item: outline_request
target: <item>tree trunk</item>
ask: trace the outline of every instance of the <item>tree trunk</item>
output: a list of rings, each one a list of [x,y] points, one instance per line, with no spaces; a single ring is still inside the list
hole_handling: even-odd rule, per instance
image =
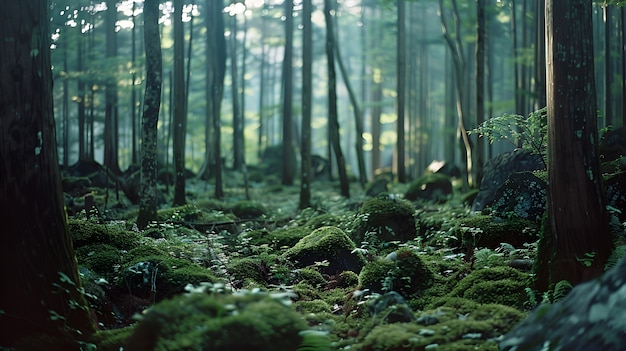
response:
[[[48,27],[47,2],[42,0],[6,1],[0,15],[0,29],[4,43],[0,56],[0,122],[0,199],[2,231],[2,244],[0,248],[0,272],[3,282],[0,292],[0,345],[10,347],[22,339],[34,337],[45,337],[52,343],[66,339],[86,339],[95,329],[89,318],[89,312],[82,294],[72,242],[67,230],[58,164],[52,104],[52,82],[50,56],[50,33]],[[59,345],[48,345],[50,350]]]
[[[295,155],[293,142],[292,119],[293,75],[292,59],[293,53],[293,0],[287,0],[285,3],[285,14],[286,18],[285,25],[286,36],[284,57],[283,62],[283,74],[282,78],[283,96],[282,116],[283,120],[282,126],[283,136],[282,153],[283,157],[282,168],[282,184],[287,185],[293,185],[295,174]]]
[[[548,220],[540,246],[537,286],[544,291],[551,285],[565,280],[574,285],[601,275],[612,246],[611,236],[609,232],[605,196],[602,189],[597,150],[598,139],[597,128],[591,8],[592,4],[586,0],[574,0],[567,2],[555,0],[546,0],[547,66],[548,152]]]
[[[312,23],[311,19],[312,9],[312,0],[303,0],[303,36],[302,41],[303,45],[302,90],[302,121],[301,152],[301,182],[299,208],[304,209],[310,207],[311,203],[311,193],[310,188],[312,175],[311,174],[311,134],[312,94],[312,62],[313,58],[312,41]]]
[[[477,0],[477,25],[476,48],[476,106],[476,125],[479,126],[484,122],[484,91],[485,63],[485,4],[484,0]],[[475,152],[476,158],[476,162],[475,166],[476,174],[475,184],[476,188],[480,188],[480,183],[482,179],[485,148],[484,138],[479,137],[476,141],[476,147]]]
[[[324,0],[324,13],[326,24],[326,51],[328,70],[328,99],[329,107],[328,118],[330,135],[330,139],[336,159],[340,181],[341,195],[347,198],[350,198],[349,185],[345,163],[340,143],[340,130],[338,120],[337,109],[336,78],[334,56],[335,51],[334,30],[333,21],[331,11],[335,9],[335,0]]]
[[[173,157],[175,176],[173,206],[178,206],[186,204],[185,189],[185,144],[187,122],[185,104],[184,61],[184,31],[182,19],[183,4],[183,0],[174,0],[174,12],[173,16],[174,32],[174,102],[174,114]]]
[[[231,70],[231,87],[232,97],[233,119],[233,169],[238,170],[242,168],[243,164],[243,144],[244,140],[243,125],[243,115],[240,104],[239,83],[237,52],[237,15],[232,13],[231,18],[230,52]]]
[[[397,138],[396,153],[397,159],[397,171],[398,181],[402,183],[406,182],[405,161],[405,115],[406,81],[406,34],[405,15],[406,7],[405,0],[397,0],[397,55],[396,59],[397,63],[397,80],[396,78],[397,89],[396,109],[397,113],[396,132]]]
[[[159,0],[147,0],[144,4],[144,36],[146,59],[146,85],[144,97],[144,109],[142,119],[141,164],[141,172],[140,207],[137,222],[138,227],[144,229],[149,222],[157,220],[157,189],[156,185],[157,175],[157,125],[161,99],[162,73],[162,63],[161,44],[158,21],[159,15]]]
[[[113,173],[117,175],[121,175],[118,156],[118,138],[119,132],[118,119],[118,105],[117,82],[114,73],[107,77],[105,96],[105,116],[104,147],[104,165]],[[117,55],[117,41],[115,29],[117,17],[116,1],[112,0],[107,0],[107,10],[105,15],[106,31],[106,57],[113,60]]]

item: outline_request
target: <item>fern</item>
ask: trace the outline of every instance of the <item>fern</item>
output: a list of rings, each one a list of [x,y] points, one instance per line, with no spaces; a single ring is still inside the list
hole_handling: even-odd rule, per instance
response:
[[[556,302],[563,299],[572,289],[573,287],[570,282],[566,280],[562,280],[555,284],[553,295],[553,302]]]

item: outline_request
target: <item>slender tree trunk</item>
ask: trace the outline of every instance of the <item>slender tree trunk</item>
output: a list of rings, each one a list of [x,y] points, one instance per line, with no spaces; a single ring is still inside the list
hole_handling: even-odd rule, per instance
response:
[[[185,189],[185,148],[186,130],[187,122],[185,104],[184,53],[184,31],[182,19],[183,4],[183,0],[174,0],[174,12],[173,16],[174,30],[174,102],[174,117],[173,126],[174,130],[173,145],[173,157],[175,176],[173,205],[177,206],[186,204]]]
[[[612,69],[611,40],[612,21],[611,20],[612,13],[611,6],[605,5],[603,9],[604,27],[604,35],[605,33],[604,41],[605,63],[605,71],[604,84],[605,96],[603,114],[605,118],[604,121],[606,126],[613,125],[612,98],[612,78],[614,74]]]
[[[312,0],[303,0],[303,25],[303,36],[302,40],[303,46],[303,58],[302,103],[302,124],[301,149],[301,179],[299,209],[310,207],[311,203],[311,193],[310,189],[312,176],[311,173],[311,129],[312,99],[312,63],[313,59],[312,40],[312,23],[311,19],[312,9]]]
[[[132,4],[132,20],[133,26],[131,32],[131,80],[132,78],[131,87],[130,107],[131,117],[131,160],[132,164],[136,164],[138,162],[137,158],[138,154],[137,149],[137,101],[135,84],[136,80],[136,31],[135,8],[135,1]],[[157,28],[157,36],[158,34],[158,26]]]
[[[282,127],[283,135],[282,156],[283,154],[282,171],[282,184],[287,185],[293,185],[295,174],[295,155],[293,141],[292,121],[293,77],[292,57],[293,55],[293,0],[287,0],[285,3],[285,14],[286,18],[285,25],[286,36],[284,57],[283,62],[283,74],[282,78],[283,96],[282,116],[283,120]]]
[[[484,121],[484,91],[485,63],[485,0],[477,0],[476,9],[477,7],[477,25],[476,48],[476,106],[476,126],[481,125]],[[476,172],[475,186],[479,189],[482,178],[485,148],[484,138],[478,138],[476,141],[476,150],[475,148],[476,162],[475,166]]]
[[[329,123],[330,139],[337,162],[338,171],[340,180],[341,195],[347,198],[350,198],[349,185],[345,163],[340,143],[340,130],[338,120],[337,109],[336,78],[334,57],[335,49],[333,18],[330,11],[336,9],[336,0],[324,0],[324,13],[326,24],[326,52],[328,68],[328,83]]]
[[[243,165],[243,140],[244,136],[243,131],[243,118],[240,104],[239,83],[237,52],[237,15],[233,14],[231,17],[231,24],[230,28],[231,32],[230,39],[231,83],[233,117],[233,168],[238,171]]]
[[[111,172],[117,175],[121,174],[118,157],[118,152],[119,142],[118,137],[119,133],[118,122],[118,105],[117,84],[115,76],[113,75],[107,78],[105,97],[105,129],[104,133],[105,137],[104,148],[104,164]],[[106,23],[106,57],[110,59],[117,57],[117,42],[115,29],[117,17],[117,9],[116,7],[117,1],[111,0],[107,0]]]
[[[261,24],[260,39],[261,55],[259,59],[259,105],[258,109],[259,122],[257,146],[257,155],[258,159],[261,159],[263,152],[263,142],[267,137],[263,131],[267,128],[266,124],[267,122],[265,105],[266,95],[266,71],[269,66],[266,59],[267,51],[265,41],[267,22],[266,16],[261,13]],[[263,10],[265,10],[267,5],[264,0],[263,5]]]
[[[555,0],[546,0],[547,66],[548,154],[548,219],[540,247],[538,265],[538,288],[544,291],[551,285],[565,280],[574,285],[603,274],[605,263],[611,251],[612,243],[605,206],[606,200],[601,184],[597,146],[598,142],[594,74],[594,62],[591,11],[591,2],[584,0],[573,0],[566,2]]]
[[[144,109],[142,119],[141,164],[141,174],[140,207],[137,222],[138,227],[143,229],[152,221],[157,221],[157,189],[156,185],[157,175],[157,125],[161,99],[162,73],[162,63],[161,44],[158,21],[159,17],[159,0],[147,0],[144,4],[144,36],[146,60],[146,81]]]
[[[397,89],[396,109],[397,113],[396,132],[397,138],[396,153],[397,159],[397,171],[398,181],[402,183],[406,182],[405,157],[405,111],[406,89],[406,28],[405,19],[406,5],[405,0],[397,0],[397,55],[396,59],[397,63],[397,80],[396,78]]]
[[[64,203],[59,173],[53,114],[53,100],[50,55],[50,34],[48,26],[47,2],[43,0],[6,1],[0,14],[0,29],[4,43],[0,56],[0,115],[0,199],[2,231],[2,244],[0,248],[0,275],[3,281],[0,291],[0,345],[8,348],[23,339],[47,340],[52,344],[38,346],[57,350],[64,341],[85,340],[96,329],[90,320],[87,305],[82,294],[75,255],[65,220]]]

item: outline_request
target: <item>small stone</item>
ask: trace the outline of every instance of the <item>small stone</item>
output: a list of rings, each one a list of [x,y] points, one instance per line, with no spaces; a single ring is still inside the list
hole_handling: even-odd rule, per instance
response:
[[[435,333],[435,331],[431,329],[422,329],[419,331],[419,335],[422,336],[433,336]]]

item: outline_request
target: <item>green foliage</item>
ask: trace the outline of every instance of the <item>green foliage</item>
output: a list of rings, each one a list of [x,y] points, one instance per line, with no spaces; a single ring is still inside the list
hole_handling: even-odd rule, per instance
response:
[[[311,331],[307,330],[300,333],[303,338],[302,342],[296,351],[329,351],[333,350],[330,340],[326,332]]]
[[[399,199],[390,195],[379,195],[378,197],[365,201],[361,207],[354,222],[354,229],[351,235],[356,242],[360,242],[365,241],[368,233],[372,233],[382,244],[393,241],[399,241],[403,242],[416,238],[416,228],[414,214],[414,210],[411,203],[405,200]]]
[[[501,116],[492,118],[484,122],[469,133],[476,133],[483,137],[485,137],[492,143],[499,140],[507,142],[516,147],[519,145],[524,149],[542,156],[545,165],[546,162],[547,148],[547,133],[548,129],[547,118],[547,110],[545,107],[536,111],[530,113],[528,117],[515,114],[505,114]]]
[[[138,246],[141,238],[139,234],[126,230],[123,225],[118,223],[104,224],[100,224],[87,220],[82,220],[70,219],[68,222],[68,229],[71,237],[76,248],[87,245],[99,243],[111,245],[122,250],[130,250]]]
[[[463,297],[481,303],[495,303],[504,305],[521,307],[525,296],[525,288],[528,284],[528,275],[510,267],[504,266],[499,267],[483,268],[474,271],[460,281],[454,289],[449,294],[450,297]]]
[[[239,218],[250,219],[258,218],[267,214],[267,209],[261,204],[256,202],[248,201],[240,201],[234,205],[231,209],[234,215]]]

